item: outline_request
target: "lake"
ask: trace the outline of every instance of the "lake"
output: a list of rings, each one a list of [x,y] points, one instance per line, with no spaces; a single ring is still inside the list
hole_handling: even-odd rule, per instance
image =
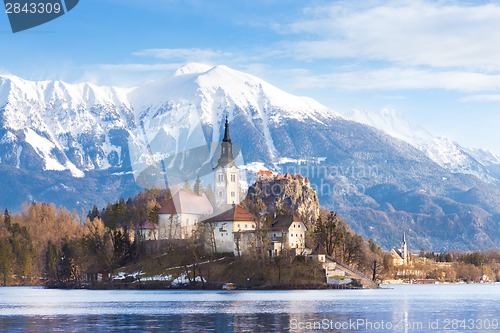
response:
[[[393,285],[377,290],[308,290],[286,291],[205,291],[170,290],[146,291],[124,290],[51,290],[27,287],[0,287],[0,332],[273,332],[500,332],[500,284],[471,285]]]

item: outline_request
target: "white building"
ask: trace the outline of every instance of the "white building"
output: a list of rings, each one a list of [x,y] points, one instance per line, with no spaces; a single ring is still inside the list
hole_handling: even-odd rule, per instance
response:
[[[288,249],[292,251],[295,255],[299,255],[305,253],[305,240],[307,228],[305,224],[296,216],[292,215],[279,215],[273,221],[270,230],[268,233],[268,237],[271,241],[269,252],[270,257],[271,256],[279,255],[283,250]]]
[[[145,221],[136,224],[135,227],[136,232],[138,237],[143,240],[158,240],[158,227],[152,222],[148,220],[143,220]]]
[[[241,206],[234,204],[232,208],[203,221],[209,232],[208,239],[208,244],[214,252],[231,252],[237,255],[247,254],[255,245],[255,238],[256,220],[252,213]]]
[[[179,191],[173,195],[171,199],[158,211],[158,239],[186,239],[190,237],[200,221],[207,216],[213,213],[213,208],[205,193],[201,192],[199,178],[194,187],[194,192],[188,191]]]
[[[406,236],[404,232],[401,248],[397,249],[392,248],[391,253],[393,264],[396,266],[408,265],[411,264],[411,259],[410,254],[407,247]]]

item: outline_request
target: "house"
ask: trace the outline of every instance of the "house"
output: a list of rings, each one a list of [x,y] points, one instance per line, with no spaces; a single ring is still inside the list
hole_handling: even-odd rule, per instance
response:
[[[214,252],[231,252],[238,256],[249,252],[249,250],[255,246],[255,240],[256,220],[253,214],[240,205],[234,204],[230,209],[209,218],[203,221],[206,227],[209,231],[208,240],[208,244]]]
[[[268,233],[268,237],[271,242],[268,255],[273,256],[279,255],[284,249],[290,249],[295,255],[303,254],[305,250],[305,239],[307,228],[305,224],[295,215],[278,215],[273,219],[270,229]]]
[[[261,170],[257,172],[257,176],[259,180],[266,181],[272,180],[273,178],[273,173],[271,171],[267,170]]]
[[[188,239],[196,228],[199,221],[213,213],[213,207],[205,194],[201,190],[201,184],[198,178],[194,187],[194,191],[187,191],[183,190],[176,192],[168,202],[159,209],[158,214],[158,239]]]
[[[391,255],[394,267],[395,266],[410,265],[411,263],[411,259],[410,255],[408,251],[406,240],[406,235],[404,232],[401,248],[397,249],[393,248],[391,251]]]
[[[322,244],[318,244],[314,250],[310,253],[308,257],[313,260],[321,263],[325,263],[326,261],[326,255],[327,253],[323,245]]]
[[[148,220],[143,220],[145,221],[140,222],[135,225],[135,229],[138,237],[139,237],[143,240],[158,240],[158,230],[157,225],[156,225],[152,222]]]

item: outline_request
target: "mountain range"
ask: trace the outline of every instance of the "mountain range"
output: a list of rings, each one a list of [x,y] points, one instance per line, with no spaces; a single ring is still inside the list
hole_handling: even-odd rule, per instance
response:
[[[18,210],[23,202],[39,201],[51,202],[71,208],[88,210],[93,205],[101,206],[122,196],[130,196],[144,187],[163,183],[160,171],[152,181],[145,175],[152,165],[165,170],[170,185],[190,180],[201,173],[207,186],[210,162],[217,154],[216,147],[222,136],[224,117],[228,117],[233,142],[239,146],[239,163],[247,172],[247,183],[255,179],[255,170],[266,168],[276,172],[300,173],[308,177],[317,190],[321,205],[337,211],[355,231],[387,248],[399,245],[405,231],[410,248],[416,252],[421,248],[438,251],[500,248],[500,158],[489,151],[464,147],[448,139],[437,137],[420,128],[415,128],[393,110],[383,110],[377,115],[356,110],[347,115],[342,115],[309,98],[291,95],[256,77],[227,67],[190,63],[162,79],[132,88],[100,87],[89,83],[71,84],[58,81],[29,81],[13,76],[0,75],[0,187],[0,206]],[[192,167],[196,160],[205,160],[204,166]]]

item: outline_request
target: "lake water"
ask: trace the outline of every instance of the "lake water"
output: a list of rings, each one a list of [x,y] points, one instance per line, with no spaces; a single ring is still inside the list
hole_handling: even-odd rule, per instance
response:
[[[0,288],[0,332],[274,332],[496,332],[500,332],[500,284],[491,285],[405,285],[387,286],[379,290],[318,290],[296,291],[189,291],[181,290],[143,291],[121,290],[113,291],[69,290],[48,290],[40,288],[16,287]]]

